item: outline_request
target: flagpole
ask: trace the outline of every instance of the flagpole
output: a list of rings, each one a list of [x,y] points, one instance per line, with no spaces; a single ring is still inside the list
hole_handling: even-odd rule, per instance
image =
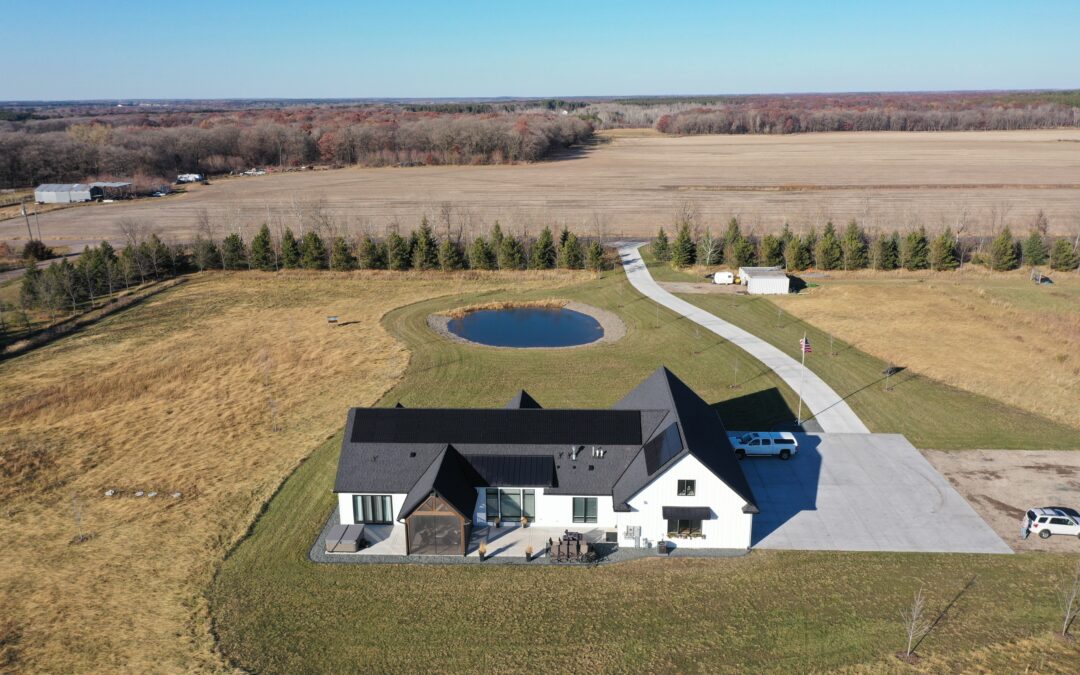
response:
[[[802,396],[803,383],[805,378],[805,361],[806,349],[805,344],[806,338],[806,334],[804,331],[804,337],[800,344],[800,348],[802,360],[800,375],[800,379],[798,395],[799,396],[797,422],[797,426],[801,426],[801,414],[803,401]]]

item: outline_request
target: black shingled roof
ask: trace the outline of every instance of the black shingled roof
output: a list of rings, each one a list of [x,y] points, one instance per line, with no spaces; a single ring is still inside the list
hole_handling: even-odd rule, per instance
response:
[[[522,390],[507,409],[351,409],[335,482],[335,492],[371,492],[408,493],[409,512],[434,489],[469,516],[476,501],[477,486],[543,486],[552,494],[597,495],[611,492],[616,510],[628,510],[627,501],[656,478],[669,464],[690,453],[746,501],[744,512],[757,513],[756,502],[716,412],[666,368],[660,368],[609,410],[547,410],[525,406],[536,402]],[[591,456],[593,445],[605,449],[602,459]],[[576,460],[570,460],[571,449],[581,448]]]
[[[625,445],[642,443],[640,411],[630,410],[452,409],[388,408],[355,408],[355,420],[350,439],[352,443],[443,443],[572,445]]]

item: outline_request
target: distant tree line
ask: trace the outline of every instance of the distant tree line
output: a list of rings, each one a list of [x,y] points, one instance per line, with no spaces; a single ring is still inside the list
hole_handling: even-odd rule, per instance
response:
[[[694,109],[661,116],[656,123],[656,129],[663,133],[686,135],[705,134],[785,134],[811,132],[863,131],[955,131],[1036,129],[1080,126],[1080,108],[1059,104],[1043,104],[1037,106],[981,108],[961,110],[942,110],[884,109],[853,110],[837,108],[818,110],[791,110],[767,108]]]
[[[918,270],[953,270],[967,263],[981,264],[995,271],[1007,271],[1023,266],[1047,266],[1060,271],[1077,270],[1080,263],[1080,240],[1047,237],[1044,217],[1040,214],[1029,234],[1023,239],[1015,238],[1008,226],[991,238],[963,239],[947,227],[931,236],[922,225],[904,232],[866,232],[854,219],[840,231],[829,221],[820,233],[813,227],[798,235],[786,223],[782,231],[757,237],[744,233],[738,219],[732,218],[721,236],[714,236],[708,228],[703,233],[695,226],[693,214],[684,211],[676,217],[674,239],[661,227],[652,243],[652,254],[657,260],[668,262],[677,267],[726,264],[733,268],[748,266],[780,266],[794,273],[811,268],[821,270],[895,269]]]
[[[594,129],[578,117],[541,113],[455,116],[451,115],[421,116],[407,119],[383,118],[335,120],[335,126],[315,127],[307,123],[267,121],[246,125],[230,121],[205,126],[151,127],[116,127],[96,121],[69,125],[63,130],[32,132],[27,127],[14,131],[0,131],[0,187],[20,187],[52,182],[76,182],[96,178],[171,179],[181,172],[213,174],[264,166],[290,167],[318,162],[380,166],[402,164],[482,164],[540,160],[556,151],[588,139]]]

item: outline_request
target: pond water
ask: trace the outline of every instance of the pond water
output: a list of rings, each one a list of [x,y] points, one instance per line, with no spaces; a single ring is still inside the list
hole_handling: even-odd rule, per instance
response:
[[[524,307],[498,310],[483,310],[471,312],[460,318],[450,319],[447,328],[451,333],[473,342],[491,346],[524,348],[535,347],[564,347],[588,344],[603,337],[605,331],[597,320],[583,313],[563,308],[538,308]]]

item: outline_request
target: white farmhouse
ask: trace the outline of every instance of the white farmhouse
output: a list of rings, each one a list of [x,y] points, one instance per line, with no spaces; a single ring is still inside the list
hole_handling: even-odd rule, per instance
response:
[[[682,548],[749,549],[756,502],[718,414],[666,368],[660,368],[611,409],[544,409],[523,390],[504,409],[416,409],[402,407],[350,410],[334,490],[338,499],[340,524],[367,542],[401,541],[397,554],[467,555],[473,528],[534,526],[591,532],[594,538],[628,547],[646,547],[664,539]]]

